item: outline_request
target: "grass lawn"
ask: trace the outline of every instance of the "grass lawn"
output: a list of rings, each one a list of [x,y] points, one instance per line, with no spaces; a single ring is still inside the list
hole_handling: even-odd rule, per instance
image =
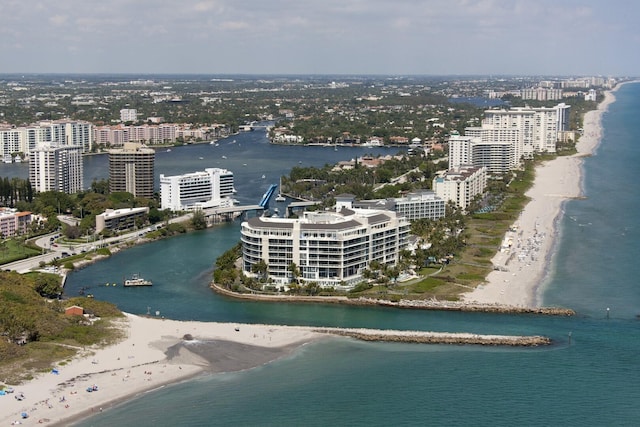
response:
[[[21,241],[17,241],[12,239],[6,239],[0,243],[0,264],[4,264],[23,259],[36,255],[40,254],[40,251],[31,248],[24,245]]]

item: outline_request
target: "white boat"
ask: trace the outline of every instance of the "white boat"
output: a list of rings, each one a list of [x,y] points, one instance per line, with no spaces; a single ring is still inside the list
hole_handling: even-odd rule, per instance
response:
[[[223,155],[222,156],[221,155],[222,159],[227,159],[227,156]]]
[[[6,163],[11,163],[13,162],[13,158],[11,154],[5,154],[3,158],[3,162]]]
[[[167,152],[171,152],[171,149],[169,148],[165,151]]]
[[[279,192],[276,198],[275,199],[276,202],[285,202],[286,200],[286,198],[282,195],[281,190],[282,192],[282,178],[280,178],[280,181],[278,189],[279,189]]]
[[[125,279],[123,284],[125,287],[142,286],[152,286],[152,281],[141,278],[138,274],[133,274],[130,279]]]

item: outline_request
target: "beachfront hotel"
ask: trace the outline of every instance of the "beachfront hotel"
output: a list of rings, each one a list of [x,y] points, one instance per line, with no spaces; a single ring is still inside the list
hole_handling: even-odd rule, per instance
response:
[[[361,209],[337,206],[336,211],[304,212],[302,218],[254,217],[241,224],[242,258],[242,272],[251,277],[256,277],[256,273],[252,271],[253,266],[262,261],[266,264],[268,277],[278,286],[288,286],[293,277],[289,267],[294,263],[300,272],[299,278],[307,282],[313,282],[322,287],[333,287],[337,289],[347,290],[364,280],[362,275],[373,260],[385,265],[398,263],[400,251],[406,247],[410,224],[408,220],[394,212],[385,210]]]
[[[208,168],[203,171],[171,176],[160,175],[161,210],[169,209],[173,211],[183,211],[216,207],[228,207],[233,206],[234,182],[233,172],[219,168]]]
[[[128,192],[132,194],[136,197],[153,198],[154,194],[154,175],[155,151],[141,144],[133,143],[125,143],[123,148],[109,150],[109,190],[111,193],[116,192]]]
[[[56,191],[72,194],[82,191],[83,181],[83,172],[82,149],[80,146],[60,146],[50,143],[42,146],[31,153],[29,160],[29,178],[35,191],[37,192]]]

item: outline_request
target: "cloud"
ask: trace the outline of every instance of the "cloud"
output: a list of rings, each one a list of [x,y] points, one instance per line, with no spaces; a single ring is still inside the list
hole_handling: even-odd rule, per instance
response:
[[[1,29],[0,54],[15,60],[0,62],[0,72],[19,71],[47,72],[43,69],[21,70],[8,68],[22,66],[24,58],[72,46],[76,56],[102,54],[91,61],[78,61],[86,70],[65,70],[70,72],[94,70],[164,72],[226,72],[259,73],[269,67],[269,72],[320,72],[429,73],[447,71],[459,74],[481,69],[498,74],[504,70],[526,72],[530,70],[564,73],[610,68],[634,72],[640,65],[640,59],[629,55],[637,47],[640,31],[635,21],[640,9],[636,2],[587,0],[324,0],[180,0],[66,0],[57,3],[4,0],[0,5],[3,24]],[[64,57],[32,62],[64,72],[67,65]],[[593,60],[593,52],[609,51],[607,64]],[[27,30],[27,22],[39,22],[38,31]],[[202,57],[202,51],[216,52],[210,57]],[[118,62],[109,57],[109,51],[119,56]],[[181,61],[165,61],[178,55]],[[190,56],[199,58],[197,62],[188,60]]]
[[[51,17],[50,16],[49,21],[55,26],[60,26],[64,25],[67,21],[67,16],[61,15],[55,15]]]

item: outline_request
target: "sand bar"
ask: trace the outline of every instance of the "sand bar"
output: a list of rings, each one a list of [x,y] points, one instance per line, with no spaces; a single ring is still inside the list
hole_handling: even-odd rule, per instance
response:
[[[0,425],[9,425],[17,420],[24,425],[49,424],[63,425],[65,421],[94,415],[127,397],[195,376],[205,371],[222,372],[236,371],[261,365],[289,354],[300,345],[323,336],[306,328],[259,325],[241,325],[201,322],[184,322],[127,315],[122,325],[127,331],[128,337],[118,344],[100,349],[88,349],[69,363],[58,365],[56,374],[51,372],[42,374],[25,384],[14,387],[14,393],[0,396]],[[211,340],[204,349],[199,347],[199,340]],[[185,342],[182,338],[188,333],[196,340]],[[25,398],[21,402],[15,398],[21,392]],[[95,386],[97,390],[88,393],[87,388]],[[28,418],[21,419],[22,412],[28,413]]]
[[[0,425],[9,425],[17,421],[24,425],[48,424],[53,425],[67,425],[70,421],[99,415],[119,402],[136,395],[193,377],[204,372],[229,372],[253,368],[288,355],[304,344],[321,338],[340,336],[372,341],[415,343],[470,344],[497,346],[534,346],[551,344],[549,338],[537,336],[509,336],[432,332],[310,327],[180,321],[143,317],[127,314],[121,325],[128,335],[121,343],[99,349],[86,349],[71,362],[59,365],[54,372],[43,373],[27,383],[15,387],[14,393],[0,396]],[[24,400],[14,399],[20,393],[24,394]],[[28,414],[28,418],[22,419],[22,413]]]
[[[526,194],[531,199],[515,223],[512,231],[508,231],[503,241],[506,248],[498,252],[491,261],[497,269],[488,275],[485,283],[463,296],[463,301],[484,304],[502,304],[512,306],[536,307],[541,305],[540,286],[546,275],[557,232],[557,222],[561,216],[563,203],[568,200],[583,197],[582,182],[582,158],[591,155],[599,143],[602,134],[601,117],[611,103],[615,100],[614,93],[620,86],[619,84],[614,90],[605,92],[605,97],[596,110],[585,113],[583,132],[576,145],[577,154],[570,156],[561,156],[537,166],[534,184]]]

